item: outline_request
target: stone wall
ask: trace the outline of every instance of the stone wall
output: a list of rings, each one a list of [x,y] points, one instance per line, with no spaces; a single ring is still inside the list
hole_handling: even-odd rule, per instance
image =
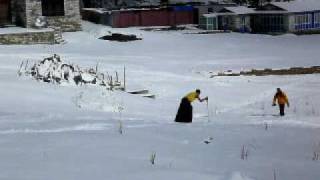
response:
[[[77,31],[81,30],[81,25],[80,8],[80,4],[79,0],[64,0],[64,4],[65,16],[48,16],[47,18],[48,22],[48,26],[51,26],[60,27],[62,31]],[[37,17],[42,16],[42,9],[41,0],[26,0],[26,27],[29,28],[34,28],[35,21]]]
[[[52,30],[53,31],[34,32],[19,33],[13,34],[0,34],[0,44],[7,44],[11,45],[18,44],[54,44],[55,42],[54,35],[54,31]]]
[[[56,16],[54,17],[47,17],[48,25],[52,27],[57,27],[61,28],[61,30],[65,32],[80,31],[81,29],[80,19],[78,22],[76,19],[70,18],[66,18],[66,16]]]
[[[41,0],[26,0],[26,19],[27,19],[26,23],[26,27],[29,28],[34,28],[35,21],[37,17],[42,16],[42,9]]]

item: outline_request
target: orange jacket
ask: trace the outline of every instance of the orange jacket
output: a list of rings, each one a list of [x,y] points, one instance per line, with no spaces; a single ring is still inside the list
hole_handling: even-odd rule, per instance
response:
[[[289,103],[287,95],[283,92],[277,92],[274,97],[273,100],[273,104],[275,104],[277,100],[278,104],[284,105],[282,104],[287,104]]]

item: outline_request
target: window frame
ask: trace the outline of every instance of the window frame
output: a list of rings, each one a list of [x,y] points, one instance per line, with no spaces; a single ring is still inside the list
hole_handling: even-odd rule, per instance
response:
[[[50,17],[65,16],[65,0],[41,0],[42,11],[42,15],[45,16]]]
[[[314,16],[314,23],[319,23],[320,19],[319,16],[320,18],[320,13],[315,13]]]
[[[296,14],[295,17],[295,23],[294,23],[296,31],[297,30],[306,30],[314,28],[312,26],[312,22],[313,18],[312,17],[312,13],[306,13],[304,14]]]

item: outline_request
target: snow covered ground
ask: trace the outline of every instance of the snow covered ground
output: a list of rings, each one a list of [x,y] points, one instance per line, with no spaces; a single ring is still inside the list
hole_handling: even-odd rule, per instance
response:
[[[320,92],[320,75],[249,77],[220,77],[210,78],[210,72],[217,72],[231,69],[235,71],[254,68],[285,68],[297,66],[311,66],[320,65],[320,35],[300,36],[290,35],[276,36],[241,34],[235,33],[202,35],[196,34],[184,34],[184,31],[162,32],[146,32],[136,28],[116,29],[84,22],[84,32],[64,33],[67,44],[61,45],[0,46],[0,179],[17,180],[57,180],[105,179],[120,180],[161,180],[165,179],[180,180],[269,180],[275,178],[281,180],[317,180],[320,176],[320,161],[312,161],[315,152],[320,154]],[[121,72],[125,65],[127,72],[127,87],[132,90],[141,89],[148,89],[157,96],[155,100],[117,91],[107,91],[101,87],[91,86],[57,85],[38,82],[28,77],[18,77],[17,72],[22,60],[38,61],[53,54],[58,53],[63,60],[85,67],[94,67],[99,63],[99,71],[112,73],[116,71]],[[203,96],[209,96],[209,110],[205,103],[194,102],[194,122],[190,124],[178,124],[173,122],[181,96],[199,87]],[[276,87],[280,87],[288,94],[291,105],[283,118],[276,116],[278,109],[270,106]],[[109,33],[108,31],[130,33],[141,36],[144,40],[124,43],[99,40],[98,38]],[[241,159],[242,148],[249,153],[246,160]],[[154,166],[149,162],[152,154],[156,155]],[[123,135],[119,133],[120,119],[122,123]],[[123,108],[120,114],[119,108]],[[209,140],[208,144],[203,142]]]

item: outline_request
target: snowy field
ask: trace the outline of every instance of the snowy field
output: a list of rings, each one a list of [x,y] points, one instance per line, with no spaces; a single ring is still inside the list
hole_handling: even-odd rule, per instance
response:
[[[210,78],[210,72],[249,70],[253,68],[287,68],[299,66],[320,66],[320,35],[299,36],[291,35],[275,36],[232,33],[203,35],[195,34],[185,34],[185,31],[159,32],[146,32],[136,28],[116,29],[84,22],[82,32],[63,34],[67,44],[60,45],[0,46],[0,180],[86,180],[90,179],[127,180],[271,180],[318,180],[320,176],[320,160],[314,161],[314,153],[320,154],[320,75],[248,77],[220,77]],[[38,82],[29,77],[16,75],[22,60],[38,61],[55,53],[59,54],[64,61],[76,64],[82,67],[94,67],[99,63],[99,71],[112,73],[116,71],[122,72],[124,65],[127,70],[127,86],[129,90],[148,89],[157,96],[155,100],[118,91],[110,92],[101,87],[91,86],[58,85]],[[178,124],[173,122],[181,98],[187,93],[197,88],[202,89],[202,96],[209,96],[209,107],[204,103],[194,102],[194,119],[192,124]],[[287,93],[291,106],[286,109],[286,117],[277,117],[278,109],[271,106],[276,87],[280,87]],[[140,36],[143,40],[124,43],[98,40],[101,36],[108,34],[108,31],[130,33]],[[241,160],[242,148],[247,154],[246,160]],[[152,154],[156,155],[154,165],[149,161]],[[123,134],[119,133],[120,121],[122,122]],[[123,108],[120,114],[119,108]]]

